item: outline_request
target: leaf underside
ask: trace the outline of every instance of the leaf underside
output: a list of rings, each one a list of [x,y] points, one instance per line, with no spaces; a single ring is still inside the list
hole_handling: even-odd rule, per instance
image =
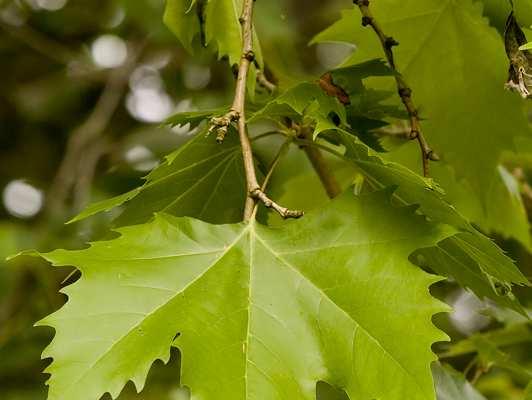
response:
[[[381,189],[392,186],[398,186],[393,196],[402,204],[407,205],[418,204],[421,212],[433,220],[453,227],[461,232],[435,248],[425,251],[424,257],[435,261],[436,272],[453,278],[472,290],[481,298],[487,297],[504,306],[509,306],[522,313],[522,308],[511,292],[511,284],[528,285],[528,281],[514,264],[495,243],[475,229],[446,199],[440,187],[432,179],[424,179],[407,168],[397,163],[385,161],[343,126],[335,126],[328,116],[332,112],[336,112],[341,121],[345,121],[345,112],[335,98],[327,95],[314,83],[308,82],[293,87],[273,100],[255,114],[252,119],[270,118],[275,119],[285,115],[295,118],[304,118],[313,104],[319,105],[320,112],[311,114],[316,123],[315,133],[342,146],[336,150],[343,152],[343,158],[354,165],[365,177],[370,187]],[[361,64],[358,68],[363,72],[351,82],[356,82],[356,86],[349,89],[350,95],[364,93],[363,79],[370,73],[365,67],[370,65],[374,68],[379,65],[374,60]],[[357,66],[350,68],[356,70]]]
[[[119,226],[136,224],[148,221],[156,211],[178,216],[192,216],[213,223],[240,222],[245,200],[245,180],[241,153],[238,138],[232,129],[223,145],[217,144],[212,137],[206,137],[202,130],[186,144],[167,156],[165,162],[148,174],[144,185],[129,192],[91,205],[70,222],[78,221],[98,213],[108,211],[126,203],[123,213],[114,222]],[[225,204],[232,204],[227,208]]]
[[[424,272],[410,263],[407,256],[416,249],[433,245],[453,232],[428,222],[410,207],[398,208],[390,205],[390,191],[384,191],[357,198],[345,194],[324,209],[275,229],[256,223],[214,226],[197,220],[158,214],[151,223],[119,229],[120,237],[110,241],[93,243],[89,248],[77,251],[58,250],[42,256],[55,265],[77,265],[82,274],[81,280],[63,289],[70,299],[64,307],[40,323],[54,327],[57,335],[42,356],[54,358],[46,372],[51,373],[49,399],[95,400],[107,391],[115,398],[128,380],[133,380],[138,390],[142,389],[150,366],[157,359],[168,361],[171,344],[182,351],[182,383],[190,387],[193,400],[315,399],[316,382],[324,381],[344,390],[354,400],[433,400],[435,395],[429,365],[435,358],[430,348],[435,341],[446,340],[446,336],[432,325],[431,316],[448,308],[430,296],[427,288],[439,278]]]

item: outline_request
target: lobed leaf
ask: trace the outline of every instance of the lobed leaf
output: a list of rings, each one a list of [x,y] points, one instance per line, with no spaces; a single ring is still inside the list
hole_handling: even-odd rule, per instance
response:
[[[419,205],[419,211],[434,221],[450,225],[461,232],[439,244],[437,248],[425,249],[420,253],[425,260],[438,261],[429,264],[435,266],[438,273],[455,278],[464,286],[470,288],[481,298],[487,297],[505,306],[509,306],[524,314],[523,309],[511,291],[512,284],[525,285],[530,284],[513,262],[493,241],[478,231],[450,204],[446,202],[444,194],[433,180],[421,177],[400,164],[385,162],[376,155],[371,153],[367,147],[357,141],[355,137],[338,129],[337,134],[345,148],[344,157],[354,163],[365,176],[369,184],[378,190],[393,185],[398,186],[393,196],[402,204],[408,205],[413,204]]]
[[[205,133],[201,132],[187,143],[166,157],[166,161],[147,175],[145,184],[127,193],[92,204],[70,222],[75,222],[101,212],[108,211],[120,205],[126,205],[123,212],[116,220],[117,225],[129,225],[148,221],[155,212],[163,212],[179,216],[188,215],[213,223],[239,222],[242,214],[245,200],[245,180],[239,143],[236,133],[232,132],[227,138],[223,145],[217,144],[212,137],[205,137]],[[230,203],[232,207],[225,207],[224,203]]]
[[[512,261],[492,241],[477,230],[450,204],[446,201],[443,192],[433,180],[423,178],[400,164],[384,161],[358,140],[345,124],[347,118],[342,106],[336,98],[328,95],[316,83],[308,82],[296,86],[281,94],[253,116],[252,121],[261,118],[280,119],[287,116],[295,119],[308,117],[316,121],[315,134],[341,145],[341,156],[357,167],[364,175],[368,183],[375,189],[397,186],[394,197],[405,205],[415,204],[419,206],[422,213],[435,221],[449,225],[463,232],[443,242],[437,247],[426,249],[419,253],[423,257],[417,262],[437,261],[437,273],[457,279],[462,285],[471,289],[481,298],[487,297],[504,306],[509,306],[523,314],[523,309],[511,292],[512,284],[528,285],[529,283]],[[373,60],[360,65],[338,70],[338,82],[343,84],[351,96],[364,91],[362,80],[374,71],[378,75],[386,75],[386,71],[379,60]],[[341,123],[337,127],[328,115],[337,114]]]
[[[504,90],[508,66],[502,40],[495,30],[491,28],[482,17],[480,8],[470,0],[458,2],[451,0],[425,0],[404,2],[393,0],[384,0],[371,4],[372,11],[385,32],[393,36],[400,44],[394,51],[397,66],[411,86],[417,103],[422,112],[424,133],[443,160],[453,166],[458,176],[467,179],[484,206],[489,202],[488,193],[496,174],[501,153],[505,150],[513,150],[513,140],[516,136],[528,134],[529,128],[518,97]],[[361,17],[357,8],[343,11],[341,19],[332,26],[314,38],[313,43],[328,41],[343,41],[356,44],[358,49],[346,63],[350,64],[382,55],[382,48],[374,32],[361,26],[359,22]],[[390,81],[387,87],[395,85]]]
[[[49,400],[96,400],[107,391],[115,398],[129,379],[141,390],[151,364],[157,359],[168,361],[171,344],[182,351],[182,383],[190,388],[193,399],[251,400],[256,399],[314,399],[316,383],[322,380],[345,391],[351,399],[428,400],[435,398],[430,366],[435,357],[431,350],[431,343],[447,339],[445,335],[431,324],[431,316],[448,309],[429,295],[428,287],[439,279],[417,268],[408,261],[409,254],[419,247],[433,246],[453,231],[429,222],[409,208],[391,207],[388,190],[357,198],[345,194],[324,209],[275,229],[256,224],[212,225],[196,220],[159,214],[150,223],[119,229],[120,237],[110,241],[93,243],[88,249],[73,251],[58,250],[41,256],[55,265],[77,265],[82,274],[80,280],[62,290],[70,299],[64,307],[40,323],[54,327],[57,335],[42,356],[54,358],[49,368]]]

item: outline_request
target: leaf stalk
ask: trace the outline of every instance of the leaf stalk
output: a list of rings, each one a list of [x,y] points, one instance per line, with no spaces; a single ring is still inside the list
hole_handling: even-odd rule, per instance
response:
[[[259,185],[256,174],[251,143],[248,135],[247,128],[245,108],[245,100],[248,75],[251,64],[255,61],[255,55],[253,49],[253,10],[254,0],[244,0],[242,13],[239,19],[242,29],[242,54],[239,65],[234,98],[230,111],[225,115],[221,117],[212,119],[210,131],[217,130],[217,142],[223,142],[229,126],[233,122],[237,123],[243,158],[244,167],[247,185],[247,197],[243,217],[244,221],[249,221],[253,216],[253,211],[257,201],[262,202],[265,206],[274,210],[280,214],[283,218],[298,218],[303,215],[303,211],[290,210],[277,204],[266,195]]]

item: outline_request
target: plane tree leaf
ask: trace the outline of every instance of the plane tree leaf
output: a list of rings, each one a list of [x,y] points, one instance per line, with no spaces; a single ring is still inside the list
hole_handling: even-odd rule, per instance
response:
[[[80,280],[62,290],[70,298],[65,306],[39,323],[55,328],[56,336],[43,355],[54,359],[49,368],[49,400],[93,400],[108,392],[115,398],[128,380],[133,380],[138,390],[142,389],[150,366],[157,359],[168,361],[172,344],[182,352],[182,383],[191,389],[192,398],[205,400],[314,399],[317,381],[324,381],[345,391],[352,399],[411,400],[431,400],[435,398],[430,366],[435,357],[431,350],[432,343],[446,339],[446,335],[432,325],[431,316],[448,309],[429,294],[428,287],[440,278],[426,273],[409,262],[408,257],[415,249],[433,245],[453,232],[449,228],[429,222],[410,207],[397,208],[390,203],[390,190],[359,197],[346,194],[318,211],[274,229],[253,222],[230,225],[213,225],[194,219],[157,214],[150,223],[118,229],[119,237],[110,241],[92,243],[89,248],[75,251],[58,250],[41,256],[55,265],[76,265],[81,272]]]
[[[436,266],[438,273],[452,277],[475,292],[481,298],[487,297],[505,306],[510,306],[523,314],[523,309],[512,293],[512,284],[529,285],[529,282],[512,261],[494,242],[476,229],[450,204],[446,201],[444,191],[431,179],[426,179],[397,163],[385,161],[350,135],[338,129],[336,133],[345,149],[342,156],[356,165],[364,175],[369,185],[376,189],[380,189],[394,185],[398,186],[393,196],[402,204],[418,204],[421,212],[432,220],[452,226],[461,232],[443,241],[436,247],[421,250],[424,256],[419,263],[423,264],[424,258],[438,263],[430,263]]]
[[[308,109],[316,105],[312,110],[311,117],[315,121],[315,135],[342,146],[337,148],[338,154],[352,164],[363,173],[369,185],[375,189],[398,186],[394,196],[405,205],[418,204],[421,212],[432,219],[458,229],[461,233],[443,242],[440,246],[424,250],[424,257],[419,260],[440,260],[438,273],[455,278],[461,283],[475,292],[481,298],[486,297],[522,312],[522,308],[513,295],[511,289],[512,284],[528,284],[528,281],[514,264],[493,241],[482,234],[447,201],[443,191],[435,181],[424,178],[398,163],[385,161],[354,135],[347,123],[347,115],[343,106],[336,97],[328,95],[316,82],[307,82],[287,90],[269,103],[252,117],[252,121],[264,118],[279,120],[287,116],[303,122],[308,113]],[[364,91],[362,80],[370,75],[374,69],[377,75],[386,75],[386,70],[382,69],[382,63],[377,60],[350,67],[351,77],[346,72],[350,69],[339,69],[336,78],[350,96]],[[340,123],[336,125],[330,117],[331,113],[337,115]]]
[[[431,163],[430,175],[441,187],[445,188],[446,199],[465,217],[483,232],[494,233],[505,238],[511,238],[519,240],[526,248],[530,248],[531,244],[530,226],[519,188],[519,184],[511,171],[499,165],[493,181],[490,188],[485,188],[490,201],[484,205],[482,199],[478,197],[468,181],[462,178],[458,178],[454,170],[447,163]],[[385,159],[397,162],[415,171],[419,169],[419,148],[412,144],[403,142],[403,145],[396,148],[392,151],[381,155]],[[504,155],[505,164],[513,165],[511,161],[507,161],[509,156]],[[521,149],[527,147],[520,141],[519,145]]]
[[[490,188],[495,176],[502,151],[513,149],[513,139],[519,135],[526,135],[529,130],[519,96],[504,90],[504,83],[507,79],[508,63],[501,37],[482,16],[480,7],[471,0],[457,2],[453,0],[428,0],[404,2],[393,0],[384,0],[371,4],[372,11],[385,32],[393,36],[400,44],[394,50],[397,67],[412,87],[422,118],[423,131],[444,162],[452,166],[459,177],[467,179],[476,194],[486,205],[489,200],[486,188]],[[344,11],[340,20],[315,38],[313,42],[342,41],[357,44],[357,50],[345,64],[349,64],[381,56],[382,49],[377,37],[371,29],[362,27],[360,23],[360,14],[356,7]],[[392,88],[395,83],[390,79],[384,87]]]
[[[245,200],[245,181],[240,148],[238,138],[235,132],[231,133],[223,145],[218,145],[212,137],[205,137],[205,132],[199,132],[194,138],[167,156],[165,162],[148,174],[144,185],[116,197],[92,204],[70,222],[75,222],[101,212],[108,211],[121,205],[125,205],[123,213],[116,219],[116,224],[123,225],[145,222],[151,218],[154,212],[163,212],[177,216],[190,215],[203,220],[214,223],[238,222],[241,218]],[[179,121],[191,121],[183,118]],[[224,204],[232,204],[225,208]],[[176,116],[173,121],[178,121]]]
[[[467,2],[456,3],[425,1],[410,2],[407,7],[397,2],[382,2],[370,5],[378,21],[383,23],[385,32],[394,36],[401,44],[394,49],[397,65],[414,89],[415,99],[419,106],[425,133],[444,161],[431,166],[431,174],[445,189],[449,200],[470,220],[487,232],[493,232],[518,239],[528,248],[530,244],[529,223],[520,197],[511,193],[512,177],[499,167],[501,150],[513,148],[513,136],[528,133],[518,100],[502,90],[508,67],[502,39],[479,18],[479,12]],[[316,37],[313,42],[332,41],[344,41],[358,44],[358,50],[346,64],[357,62],[383,53],[373,31],[359,27],[360,14],[357,9],[343,11],[343,16],[338,22]],[[419,168],[419,150],[413,145],[404,145],[400,150],[389,153],[387,157],[415,170]],[[391,79],[387,84],[382,80],[372,81],[370,87],[394,88]],[[497,2],[503,9],[503,27],[510,11],[509,2]],[[519,15],[525,15],[525,2],[514,3]],[[446,86],[433,91],[434,83],[443,79]],[[492,125],[491,117],[505,115]],[[414,22],[415,30],[410,29],[409,15]],[[473,48],[479,42],[488,49]],[[482,39],[473,40],[483,31]],[[483,67],[476,68],[475,63],[483,63]],[[485,55],[494,61],[486,63]],[[432,66],[438,58],[443,61]],[[483,57],[472,58],[481,53]],[[485,153],[483,146],[489,148]]]
[[[273,99],[251,116],[250,123],[262,119],[281,121],[287,117],[294,119],[299,123],[313,124],[315,137],[326,131],[340,127],[354,135],[358,136],[366,143],[376,149],[383,150],[378,141],[372,134],[372,130],[388,125],[385,119],[389,117],[404,118],[406,113],[400,112],[396,106],[383,104],[381,102],[394,94],[392,92],[369,89],[363,83],[364,79],[373,76],[392,76],[392,72],[379,58],[358,64],[333,70],[328,72],[315,81],[306,81],[293,85]]]
[[[261,119],[268,119],[279,120],[285,117],[291,117],[298,120],[305,118],[312,120],[315,125],[315,135],[327,130],[336,128],[335,118],[338,124],[347,125],[345,108],[340,104],[336,98],[327,94],[314,82],[303,82],[291,88],[268,103],[260,110],[251,116],[250,122],[254,122]]]

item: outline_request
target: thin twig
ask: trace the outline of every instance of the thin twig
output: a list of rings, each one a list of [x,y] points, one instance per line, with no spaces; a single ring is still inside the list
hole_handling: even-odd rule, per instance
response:
[[[314,146],[306,145],[301,145],[321,182],[329,198],[333,199],[341,193],[341,188],[333,173],[329,167],[320,149]],[[305,126],[299,127],[297,137],[312,142],[312,128]]]
[[[373,30],[377,35],[380,41],[389,65],[391,69],[395,72],[395,77],[398,93],[409,115],[410,123],[410,133],[409,138],[412,140],[417,139],[421,150],[423,162],[423,170],[424,176],[429,176],[429,160],[438,161],[440,157],[431,149],[422,132],[420,121],[417,109],[412,98],[412,91],[401,74],[397,70],[395,63],[393,51],[393,47],[399,45],[397,41],[391,37],[386,35],[374,17],[369,7],[370,0],[353,0],[354,4],[358,6],[362,15],[362,26],[371,26]]]
[[[82,158],[81,156],[89,144],[99,138],[103,133],[119,105],[124,94],[131,71],[134,69],[140,49],[136,49],[123,66],[115,70],[111,71],[107,82],[92,112],[82,125],[75,129],[69,138],[66,149],[65,154],[49,192],[48,199],[48,210],[54,215],[59,215],[63,212],[67,198],[68,198],[77,178],[78,164]]]
[[[325,151],[343,160],[348,161],[352,161],[352,160],[346,157],[340,152],[329,147],[316,142],[311,140],[304,139],[298,138],[294,138],[294,142],[302,146],[308,146],[317,148]]]
[[[246,84],[250,65],[255,61],[255,55],[253,51],[253,6],[254,0],[244,0],[243,5],[243,9],[240,21],[242,28],[242,55],[239,66],[236,84],[234,101],[230,110],[226,115],[219,118],[213,118],[211,121],[211,126],[210,130],[216,130],[217,134],[217,141],[221,142],[224,138],[228,128],[232,122],[237,122],[242,152],[247,185],[247,198],[243,217],[244,221],[248,221],[252,218],[254,206],[256,201],[261,201],[266,207],[271,208],[278,212],[284,218],[298,218],[302,216],[304,212],[289,210],[280,206],[269,198],[262,190],[259,185],[256,175],[252,147],[247,131],[245,108]]]
[[[257,69],[257,73],[256,75],[258,84],[263,87],[268,91],[271,93],[274,93],[277,87],[275,84],[268,80],[263,71],[259,69]]]
[[[288,150],[290,145],[293,141],[293,138],[287,138],[283,143],[279,149],[276,155],[270,165],[268,169],[267,175],[265,177],[261,187],[261,191],[265,191],[272,177],[274,172],[283,156],[285,155]],[[253,211],[252,217],[254,218],[257,212],[258,208],[258,204],[255,204]]]
[[[79,212],[86,206],[90,199],[90,194],[91,188],[98,164],[104,154],[105,155],[109,149],[110,145],[109,140],[104,136],[89,144],[81,155],[77,168],[77,178],[73,190],[74,194],[73,199],[72,210],[75,214]]]
[[[33,29],[27,25],[21,26],[14,26],[5,22],[0,19],[0,28],[2,29],[12,36],[25,44],[37,52],[61,64],[68,64],[75,59],[75,53],[59,42],[53,40],[38,31]]]
[[[280,135],[284,135],[284,133],[280,131],[270,131],[258,135],[251,138],[251,141],[254,142],[268,137]]]

